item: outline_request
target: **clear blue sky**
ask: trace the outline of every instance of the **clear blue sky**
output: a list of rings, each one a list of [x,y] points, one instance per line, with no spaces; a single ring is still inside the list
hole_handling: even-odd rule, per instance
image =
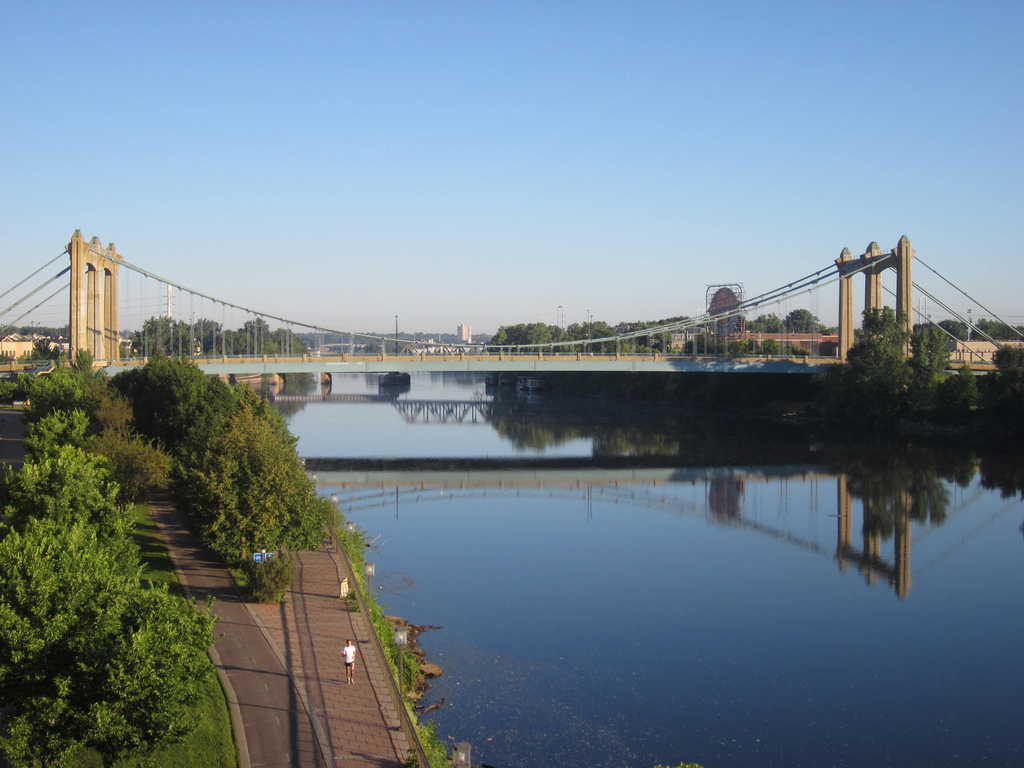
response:
[[[219,298],[333,328],[390,332],[397,313],[403,331],[452,331],[459,322],[490,333],[503,324],[554,319],[561,304],[567,321],[652,319],[701,311],[708,284],[741,283],[752,296],[826,266],[847,246],[857,255],[874,239],[887,251],[906,233],[922,258],[997,313],[1024,324],[1024,3],[1017,2],[341,2],[6,2],[0,10],[0,264],[5,288],[60,252],[76,228],[115,245],[128,261]],[[835,324],[835,286],[822,296],[794,302]],[[914,279],[941,294],[943,285],[919,267]]]

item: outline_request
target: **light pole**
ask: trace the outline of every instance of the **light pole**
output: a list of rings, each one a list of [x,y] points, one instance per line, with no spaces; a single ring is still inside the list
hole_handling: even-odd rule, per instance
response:
[[[399,685],[402,698],[404,699],[404,648],[408,642],[408,631],[407,627],[401,626],[395,628],[395,633],[394,637],[396,645],[398,646],[399,668]]]
[[[396,343],[395,355],[398,356],[399,352],[398,329],[398,316],[396,313],[395,318],[395,345]]]
[[[375,573],[375,563],[367,560],[364,565],[364,569],[368,580],[368,594],[372,599],[372,579]]]
[[[338,535],[338,493],[332,493],[330,497],[333,508],[333,524],[332,529],[334,534],[336,545],[335,549],[337,551],[340,544],[340,538]]]
[[[348,540],[349,558],[350,568],[353,563],[353,541],[355,529],[355,522],[350,520],[347,522]]]
[[[471,768],[471,745],[466,742],[461,742],[453,744],[453,763],[456,768]]]

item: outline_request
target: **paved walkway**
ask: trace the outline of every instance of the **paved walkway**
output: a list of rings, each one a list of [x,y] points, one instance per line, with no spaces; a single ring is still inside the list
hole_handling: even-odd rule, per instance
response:
[[[151,509],[188,593],[201,601],[208,595],[215,597],[214,612],[221,617],[215,631],[221,634],[210,654],[226,682],[239,741],[241,768],[326,768],[330,766],[399,768],[409,747],[399,727],[394,701],[388,696],[381,664],[377,660],[363,615],[349,612],[346,603],[339,599],[338,568],[328,551],[298,553],[295,581],[285,602],[277,605],[247,605],[240,600],[228,573],[185,527],[183,516],[164,498],[151,501]],[[359,647],[356,684],[346,685],[341,649],[349,637]]]

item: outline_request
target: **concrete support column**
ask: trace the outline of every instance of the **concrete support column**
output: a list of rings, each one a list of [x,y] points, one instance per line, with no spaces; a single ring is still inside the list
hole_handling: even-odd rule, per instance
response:
[[[853,343],[853,276],[841,276],[839,283],[839,338],[838,355],[840,360],[846,361],[847,355]],[[835,262],[842,275],[844,264],[851,262],[853,258],[848,248],[844,248],[839,258]],[[696,340],[694,346],[694,353],[696,356]]]
[[[906,322],[912,327],[911,319],[913,306],[912,287],[912,261],[916,252],[912,247],[908,238],[904,235],[892,253],[895,270],[897,274],[896,296],[897,314],[902,314]]]
[[[110,244],[106,250],[104,267],[103,314],[104,357],[109,360],[120,360],[120,335],[118,279],[120,257],[114,245]]]
[[[79,349],[91,349],[88,341],[89,311],[88,295],[89,295],[87,258],[88,246],[80,231],[76,231],[67,247],[71,260],[70,311],[70,345],[72,358]]]
[[[862,261],[872,261],[872,266],[864,270],[865,280],[865,295],[864,310],[879,309],[883,307],[882,290],[882,272],[885,267],[884,263],[878,263],[882,257],[882,250],[876,242],[871,242],[865,253],[860,257]]]

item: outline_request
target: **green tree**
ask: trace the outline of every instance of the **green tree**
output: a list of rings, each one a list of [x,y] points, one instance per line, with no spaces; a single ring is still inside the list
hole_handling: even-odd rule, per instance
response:
[[[27,457],[40,458],[49,451],[65,446],[71,446],[84,449],[87,443],[90,424],[88,415],[80,409],[69,411],[53,411],[28,426],[24,441],[24,450]]]
[[[772,333],[774,334],[781,333],[783,326],[782,321],[775,312],[767,315],[760,315],[755,319],[747,322],[747,331],[754,333]]]
[[[969,330],[967,324],[962,321],[949,319],[938,322],[938,326],[942,328],[953,337],[959,340],[967,340],[969,337]]]
[[[0,503],[17,528],[22,530],[32,519],[48,519],[66,527],[78,522],[85,522],[95,526],[102,538],[114,538],[125,535],[131,527],[131,519],[118,502],[119,487],[102,459],[73,446],[68,445],[51,448],[40,458],[27,460],[20,472],[14,473],[9,466],[0,482]]]
[[[230,388],[216,377],[207,377],[190,361],[159,355],[144,366],[120,373],[111,380],[113,386],[131,402],[134,427],[143,437],[153,440],[187,466],[201,466],[235,408],[235,399]]]
[[[812,333],[821,326],[820,320],[808,310],[804,309],[796,309],[789,313],[785,318],[784,325],[787,331],[791,333]]]
[[[118,486],[117,500],[123,506],[143,501],[147,490],[164,489],[168,484],[172,462],[171,457],[152,442],[129,430],[121,428],[105,431],[90,442],[89,449],[105,459]]]
[[[61,353],[61,349],[59,345],[55,344],[49,339],[38,339],[33,342],[32,350],[28,354],[28,360],[56,360],[60,359]]]
[[[25,411],[25,419],[30,424],[56,411],[70,412],[76,410],[80,410],[91,416],[97,408],[106,384],[105,379],[90,372],[86,373],[76,367],[60,366],[44,376],[24,378],[26,392],[31,404]]]
[[[934,412],[937,406],[937,393],[949,363],[950,353],[947,347],[945,333],[933,326],[922,326],[915,330],[911,339],[912,354],[910,364],[912,376],[909,394],[912,407],[920,413],[929,414]]]
[[[318,497],[296,454],[295,441],[281,418],[267,403],[246,386],[237,390],[238,408],[228,421],[205,465],[182,477],[175,484],[177,494],[193,517],[207,543],[230,562],[236,562],[248,549],[313,548],[319,546],[330,510],[330,502]]]
[[[994,360],[997,369],[987,376],[983,390],[982,399],[986,419],[992,424],[1018,434],[1024,434],[1024,347],[1004,346],[995,353]]]
[[[979,397],[979,390],[974,372],[966,365],[962,365],[956,375],[947,377],[939,384],[936,394],[936,416],[942,421],[962,424],[968,422],[973,416]]]
[[[557,326],[539,323],[522,323],[512,326],[501,326],[491,340],[491,344],[498,346],[512,346],[542,344],[560,341],[566,338],[566,334]]]
[[[867,429],[892,427],[908,406],[908,395],[912,374],[905,352],[910,336],[905,319],[897,316],[891,308],[867,310],[864,315],[864,328],[862,336],[849,352],[847,364],[831,365],[821,380],[822,385],[817,404],[819,410],[825,418],[839,424]]]
[[[15,704],[0,728],[0,748],[15,766],[68,766],[82,747],[93,747],[106,759],[152,749],[180,739],[196,726],[195,706],[212,667],[206,655],[215,619],[207,612],[168,594],[165,587],[143,588],[139,581],[140,568],[137,551],[127,538],[99,539],[91,525],[80,522],[68,526],[56,520],[34,520],[22,531],[9,532],[0,542],[0,700]]]

